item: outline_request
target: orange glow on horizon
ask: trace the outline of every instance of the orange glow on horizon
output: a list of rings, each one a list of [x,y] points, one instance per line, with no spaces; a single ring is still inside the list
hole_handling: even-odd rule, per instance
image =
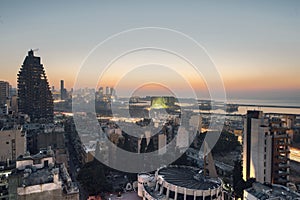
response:
[[[298,75],[296,74],[291,74],[291,77],[287,78],[286,76],[279,74],[270,73],[253,76],[250,73],[247,77],[246,75],[225,73],[226,74],[221,74],[223,78],[225,90],[230,91],[261,91],[266,90],[270,91],[287,90],[300,90],[300,84],[299,79],[293,77]],[[65,87],[69,90],[74,87],[74,85],[76,78],[77,72],[76,70],[69,72],[58,71],[51,71],[46,67],[49,65],[44,65],[48,79],[50,87],[55,86],[56,91],[60,89],[60,80],[65,80]],[[189,71],[184,71],[185,75],[193,88],[199,90],[207,90],[205,82],[201,77],[197,76]],[[107,86],[112,87],[116,84],[119,79],[119,77],[112,73],[107,73],[100,82],[96,85],[82,86],[83,87],[97,87],[101,86],[105,87]],[[12,74],[5,71],[1,75],[0,79],[9,82],[13,87],[17,88],[17,78],[16,74],[18,73],[19,67],[18,65]],[[176,80],[169,80],[173,83],[173,86],[178,88],[183,89],[182,85],[176,83]],[[123,87],[134,87],[135,79],[127,85]]]
[[[224,84],[225,90],[234,91],[257,91],[270,90],[268,91],[277,90],[300,90],[300,84],[298,80],[292,79],[285,79],[271,78],[273,77],[267,78],[261,78],[257,79],[253,78],[243,79],[225,77],[224,80]],[[62,78],[56,77],[58,78],[52,78],[48,76],[48,79],[50,87],[54,86],[56,90],[60,90],[60,80],[64,80],[65,87],[69,90],[74,87],[75,77],[70,76]],[[101,86],[104,87],[108,86],[113,88],[117,81],[117,77],[108,77],[97,84],[97,89]],[[204,80],[189,80],[190,84],[194,89],[203,90],[207,90]],[[0,79],[4,81],[8,81],[15,89],[17,86],[17,82],[16,77],[8,77],[4,79],[2,78]],[[174,84],[174,87],[185,89],[180,85]],[[128,85],[134,86],[134,80],[130,83]],[[85,87],[96,87],[94,86],[82,86]]]

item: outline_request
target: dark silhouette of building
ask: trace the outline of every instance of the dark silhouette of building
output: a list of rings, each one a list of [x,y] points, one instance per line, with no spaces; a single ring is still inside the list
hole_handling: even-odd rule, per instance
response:
[[[9,97],[9,83],[5,81],[0,81],[0,106],[6,104],[6,102]]]
[[[34,56],[34,51],[30,50],[23,63],[18,74],[18,108],[20,113],[24,113],[30,116],[31,121],[38,121],[53,122],[53,99],[52,95],[46,75],[44,69],[43,65],[41,64],[40,57]]]
[[[61,100],[65,100],[67,97],[67,91],[64,86],[64,80],[61,80],[60,83],[60,88]]]

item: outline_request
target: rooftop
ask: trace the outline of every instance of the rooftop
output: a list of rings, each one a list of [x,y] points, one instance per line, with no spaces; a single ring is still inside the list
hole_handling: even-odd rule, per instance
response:
[[[39,160],[43,158],[53,157],[54,153],[52,149],[50,147],[47,149],[41,149],[38,153],[34,155],[30,155],[28,151],[26,154],[22,155],[17,158],[17,161],[28,160]]]
[[[270,199],[273,198],[277,198],[286,200],[291,199],[300,199],[300,194],[290,190],[289,188],[279,185],[274,184],[272,185],[267,185],[256,182],[256,183],[253,184],[252,188],[247,189],[246,191],[259,199],[264,200]]]
[[[158,171],[158,175],[159,175],[163,176],[164,180],[174,185],[187,188],[189,189],[200,190],[205,190],[217,188],[221,186],[221,182],[219,179],[215,178],[206,177],[202,172],[195,168],[183,166],[168,166],[170,167],[163,168],[159,170]]]
[[[38,185],[47,183],[51,183],[54,181],[53,178],[53,170],[56,170],[58,169],[53,169],[45,168],[37,170],[38,169],[31,168],[27,168],[24,170],[24,174],[23,183],[20,183],[19,187],[21,186],[25,187],[34,185]]]

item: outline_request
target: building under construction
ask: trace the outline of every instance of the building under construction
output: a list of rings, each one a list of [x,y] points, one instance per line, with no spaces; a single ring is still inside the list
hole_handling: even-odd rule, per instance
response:
[[[29,114],[31,121],[36,121],[53,122],[53,99],[43,65],[41,64],[40,57],[34,56],[34,51],[30,50],[23,63],[18,74],[18,108],[20,113]]]

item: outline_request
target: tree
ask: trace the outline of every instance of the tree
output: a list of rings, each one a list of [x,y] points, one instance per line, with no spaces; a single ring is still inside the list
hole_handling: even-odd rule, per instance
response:
[[[228,152],[232,151],[236,149],[236,147],[240,146],[240,145],[237,138],[234,134],[231,133],[226,131],[222,131],[222,132],[218,141],[214,147],[212,151],[214,152],[212,153]]]
[[[93,161],[85,164],[81,170],[80,170],[77,178],[80,183],[90,195],[97,195],[103,193],[101,192],[111,191],[111,186],[107,181],[105,175],[105,170],[102,164],[96,160]]]
[[[246,181],[243,180],[242,169],[242,161],[240,160],[238,160],[234,162],[233,180],[233,186],[235,197],[239,198],[243,198],[243,191],[246,189],[251,188],[253,184],[256,180],[255,178],[251,178]]]
[[[242,162],[241,160],[237,160],[234,162],[233,179],[233,186],[234,192],[236,197],[241,198],[243,197],[243,191],[245,187],[245,181],[243,180],[242,173]]]

